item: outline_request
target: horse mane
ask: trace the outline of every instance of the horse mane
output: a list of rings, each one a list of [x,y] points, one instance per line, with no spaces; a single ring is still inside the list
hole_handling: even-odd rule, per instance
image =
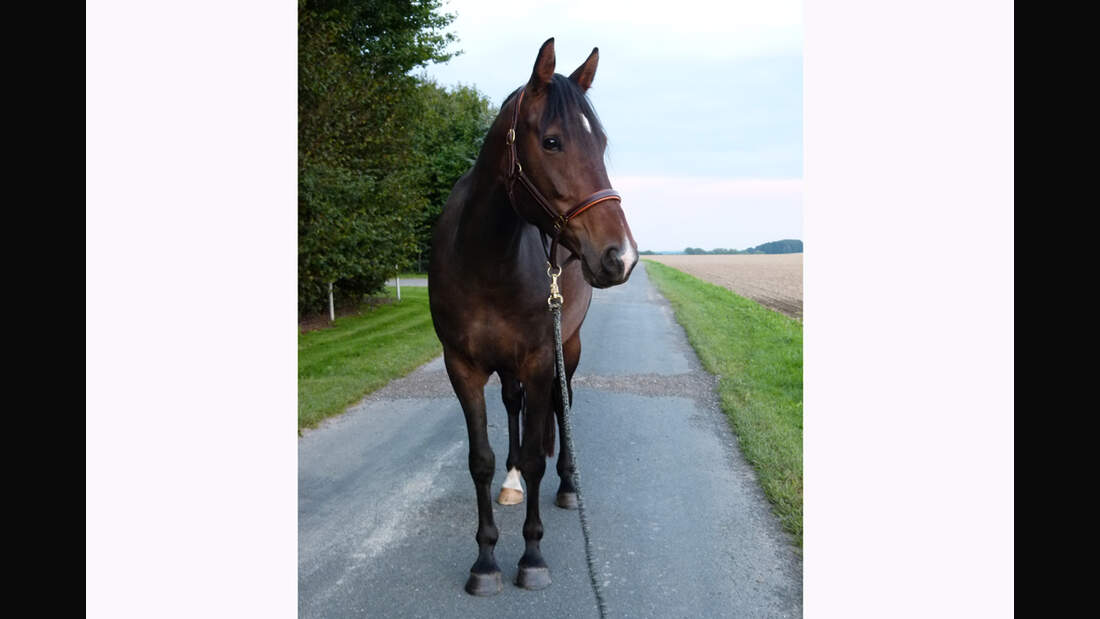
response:
[[[554,74],[547,90],[547,100],[539,126],[540,132],[544,132],[547,126],[557,121],[565,132],[571,133],[578,120],[572,110],[578,110],[586,116],[594,134],[600,141],[606,142],[607,136],[597,115],[588,97],[576,83],[561,74]],[[521,86],[508,95],[501,105],[501,109],[517,96],[520,90],[525,86]]]

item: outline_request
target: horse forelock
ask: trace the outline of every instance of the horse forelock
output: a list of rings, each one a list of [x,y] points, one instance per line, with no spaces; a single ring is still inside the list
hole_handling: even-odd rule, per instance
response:
[[[577,130],[578,124],[582,130],[595,136],[598,141],[606,142],[607,136],[590,100],[580,87],[567,77],[560,74],[555,74],[546,90],[544,107],[539,123],[539,131],[544,133],[549,126],[556,123],[567,135]],[[501,106],[502,110],[515,98],[523,87],[519,87],[506,97]]]

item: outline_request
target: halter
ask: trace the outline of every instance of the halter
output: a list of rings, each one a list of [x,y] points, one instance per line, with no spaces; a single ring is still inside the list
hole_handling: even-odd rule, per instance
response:
[[[556,249],[561,234],[569,222],[593,206],[609,200],[621,200],[620,193],[612,189],[604,189],[591,194],[563,215],[558,212],[525,174],[519,161],[516,145],[516,127],[518,126],[519,114],[526,88],[524,86],[520,92],[514,108],[511,126],[506,135],[506,143],[509,147],[510,155],[507,190],[510,200],[515,208],[514,184],[518,180],[535,201],[549,216],[553,226],[552,242],[547,250],[547,258],[549,266],[560,271],[555,259]]]

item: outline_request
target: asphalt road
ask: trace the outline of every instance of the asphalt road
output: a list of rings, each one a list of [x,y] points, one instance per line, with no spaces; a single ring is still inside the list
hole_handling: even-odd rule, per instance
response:
[[[626,285],[597,291],[582,331],[582,357],[574,378],[574,429],[585,502],[610,617],[799,617],[802,613],[802,562],[787,536],[779,527],[717,404],[713,377],[704,372],[665,300],[651,285],[641,262]],[[540,502],[545,533],[541,546],[554,583],[542,591],[525,591],[512,584],[523,548],[524,505],[493,507],[500,534],[495,553],[506,585],[495,597],[475,598],[462,589],[476,554],[476,508],[473,484],[468,471],[464,419],[439,358],[382,389],[338,417],[303,435],[299,443],[299,616],[304,617],[598,617],[596,600],[589,581],[578,514],[553,506],[558,481],[554,461],[548,461]],[[491,441],[498,456],[493,497],[504,480],[508,425],[495,376],[486,388]]]

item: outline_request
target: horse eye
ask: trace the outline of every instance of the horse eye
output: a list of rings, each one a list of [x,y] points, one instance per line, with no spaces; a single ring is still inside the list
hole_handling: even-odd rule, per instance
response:
[[[548,137],[543,139],[543,147],[548,150],[561,151],[561,140],[557,137]]]

